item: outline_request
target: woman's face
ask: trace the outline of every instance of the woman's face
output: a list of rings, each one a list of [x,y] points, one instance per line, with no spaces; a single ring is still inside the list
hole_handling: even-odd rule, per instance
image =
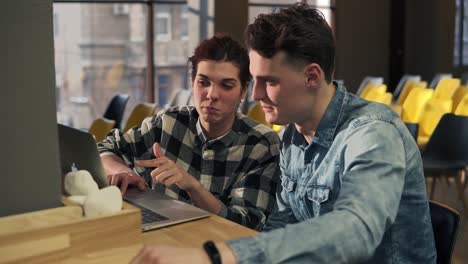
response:
[[[239,76],[239,68],[234,64],[230,62],[220,62],[207,60],[198,62],[197,70],[193,84],[194,103],[199,114],[202,127],[209,132],[213,129],[220,130],[227,130],[231,129],[234,120],[237,112],[240,101],[244,97],[247,90],[242,88]]]

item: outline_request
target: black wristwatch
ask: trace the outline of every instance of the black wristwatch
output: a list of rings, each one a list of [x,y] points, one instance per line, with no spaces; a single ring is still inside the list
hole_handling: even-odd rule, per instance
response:
[[[212,264],[221,264],[221,257],[219,252],[213,241],[206,241],[203,245],[203,247],[205,251],[210,259]]]

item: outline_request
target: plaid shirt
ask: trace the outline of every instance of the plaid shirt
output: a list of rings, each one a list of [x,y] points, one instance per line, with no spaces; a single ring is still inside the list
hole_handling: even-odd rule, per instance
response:
[[[171,197],[182,200],[190,200],[188,193],[174,185],[167,187],[161,184],[153,182],[150,175],[152,168],[145,168],[134,166],[134,160],[155,159],[151,146],[157,141],[163,152],[180,167],[201,182],[204,187],[223,203],[219,215],[235,222],[254,229],[261,229],[265,223],[276,202],[276,187],[279,180],[279,139],[276,133],[264,126],[238,113],[232,128],[227,134],[216,139],[208,140],[203,134],[195,107],[184,106],[171,108],[160,111],[157,115],[145,119],[142,124],[131,129],[123,135],[118,129],[114,129],[98,146],[101,156],[113,154],[122,158],[128,166],[132,168],[139,174],[155,189],[163,191]]]

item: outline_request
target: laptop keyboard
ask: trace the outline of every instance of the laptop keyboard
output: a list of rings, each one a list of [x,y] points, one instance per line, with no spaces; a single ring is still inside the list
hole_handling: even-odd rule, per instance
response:
[[[142,206],[136,204],[129,201],[125,201],[136,207],[140,208],[142,213],[142,223],[144,224],[157,222],[166,220],[170,219],[168,217],[164,216],[146,208]]]

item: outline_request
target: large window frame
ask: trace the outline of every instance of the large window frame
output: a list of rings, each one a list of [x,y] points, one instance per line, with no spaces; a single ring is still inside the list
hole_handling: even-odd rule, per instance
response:
[[[92,4],[107,4],[114,5],[114,7],[118,5],[137,4],[145,4],[147,12],[146,39],[147,57],[147,69],[146,76],[148,81],[147,86],[147,97],[149,102],[154,103],[155,101],[155,82],[154,82],[156,74],[155,72],[154,57],[154,44],[157,39],[156,38],[154,30],[154,21],[156,21],[156,14],[152,11],[155,9],[155,5],[165,4],[170,5],[187,5],[187,1],[181,0],[164,1],[162,0],[54,0],[53,3],[69,3]],[[170,15],[168,19],[171,19]],[[169,20],[169,25],[171,22]]]
[[[464,48],[465,44],[468,47],[468,18],[466,12],[465,12],[468,7],[468,0],[455,0],[456,7],[454,40],[454,45],[453,62],[455,67],[466,68],[468,67],[468,58],[465,62],[464,56],[468,56],[468,48],[465,50]]]

